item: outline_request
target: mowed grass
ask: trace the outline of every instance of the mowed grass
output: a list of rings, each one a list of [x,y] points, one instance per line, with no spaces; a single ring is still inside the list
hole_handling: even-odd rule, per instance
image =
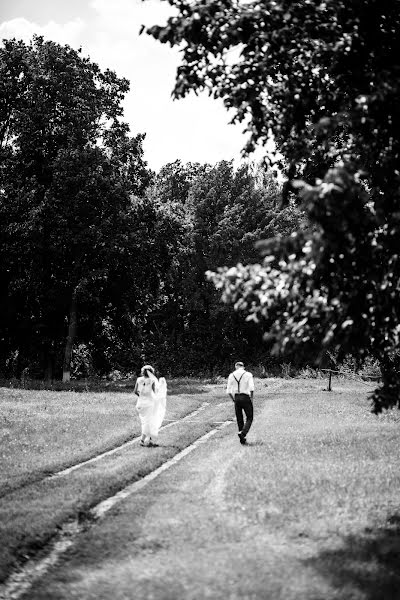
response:
[[[256,598],[272,600],[373,600],[400,598],[400,412],[394,410],[378,417],[371,415],[366,385],[345,380],[333,381],[333,393],[322,391],[326,382],[319,380],[269,380],[256,381],[255,420],[247,448],[239,445],[233,425],[220,434],[221,449],[206,446],[191,455],[193,481],[183,486],[181,508],[178,501],[180,477],[188,478],[184,461],[154,482],[143,492],[84,534],[68,557],[32,590],[31,598],[109,598],[111,587],[113,598],[150,597],[161,600],[173,597],[198,599],[206,582],[209,598]],[[150,471],[212,427],[212,422],[234,415],[230,405],[217,407],[225,398],[222,382],[217,386],[185,383],[185,394],[171,394],[169,405],[170,415],[186,402],[210,401],[213,407],[209,422],[188,423],[179,431],[173,427],[164,431],[161,448],[150,450],[132,446],[130,450],[60,479],[26,486],[3,498],[7,503],[0,516],[10,522],[1,533],[0,576],[4,576],[18,557],[42,545],[60,523],[81,512],[84,516],[95,502]],[[145,575],[158,572],[161,563],[169,581],[186,583],[179,596],[172,596],[162,581]],[[226,464],[216,494],[203,483],[212,477],[213,466]],[[152,531],[164,530],[165,539],[146,539],[146,518]],[[135,584],[147,594],[136,597]],[[141,544],[150,549],[136,555]],[[207,457],[213,451],[211,470]],[[115,582],[116,565],[121,567]],[[199,535],[206,526],[207,536]],[[176,478],[169,487],[165,481]],[[158,509],[148,512],[159,501]]]
[[[397,409],[378,416],[371,414],[366,385],[344,380],[335,381],[333,393],[321,392],[317,381],[289,381],[269,404],[265,413],[264,427],[257,426],[257,440],[230,469],[226,494],[238,514],[245,507],[250,526],[243,534],[253,548],[255,564],[262,569],[262,557],[265,552],[265,535],[281,557],[286,558],[285,583],[282,574],[260,578],[265,583],[267,578],[271,598],[335,598],[356,600],[367,599],[399,599],[400,592],[400,413]]]
[[[230,478],[235,484],[227,491],[240,500],[245,496],[251,511],[278,528],[291,522],[300,535],[326,535],[328,529],[341,535],[351,533],[353,524],[356,530],[365,525],[373,526],[387,516],[400,511],[400,443],[400,413],[397,409],[378,416],[371,414],[366,389],[361,384],[343,381],[335,385],[336,390],[330,393],[321,391],[321,384],[312,380],[288,381],[267,405],[263,431],[260,423],[256,423],[258,441],[236,464]],[[250,457],[252,469],[244,468]]]
[[[131,392],[80,393],[74,392],[57,392],[53,391],[0,388],[0,456],[1,460],[0,481],[0,497],[24,484],[35,481],[48,474],[89,458],[118,445],[140,433],[140,426],[135,407],[137,397]],[[178,382],[170,384],[170,388],[167,418],[180,418],[201,404],[204,390],[200,385],[195,385],[195,394],[188,388],[187,382]]]
[[[135,445],[79,469],[61,478],[49,479],[48,475],[97,455],[139,435],[140,425],[135,408],[135,398],[132,393],[84,393],[23,390],[0,388],[1,437],[0,448],[1,463],[0,484],[0,581],[4,580],[14,565],[42,547],[64,522],[81,515],[85,516],[91,507],[104,498],[151,471],[209,429],[211,425],[200,421],[174,433],[175,426],[166,430],[170,435],[160,434],[162,447],[154,449],[144,449]],[[225,399],[219,389],[202,387],[198,381],[191,388],[179,382],[171,384],[167,407],[166,420],[178,419],[193,411],[206,401],[212,406]]]
[[[323,392],[324,382],[312,380],[258,381],[255,408],[256,418],[246,447],[239,446],[234,428],[227,428],[216,441],[198,451],[150,484],[145,490],[127,500],[103,521],[94,525],[60,563],[31,590],[31,600],[83,598],[153,598],[157,600],[238,599],[283,600],[391,600],[400,598],[400,444],[400,414],[397,410],[378,417],[371,414],[367,396],[368,386],[344,380],[335,381],[333,393]]]

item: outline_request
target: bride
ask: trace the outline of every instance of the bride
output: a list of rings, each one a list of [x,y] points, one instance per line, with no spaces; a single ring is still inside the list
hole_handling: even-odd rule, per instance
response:
[[[156,378],[154,374],[154,368],[150,365],[144,365],[141,370],[141,375],[137,380],[135,385],[134,392],[138,397],[138,399],[136,407],[138,411],[142,429],[140,445],[144,446],[153,447],[158,446],[157,440],[159,431],[165,415],[166,407],[167,385],[164,377]]]

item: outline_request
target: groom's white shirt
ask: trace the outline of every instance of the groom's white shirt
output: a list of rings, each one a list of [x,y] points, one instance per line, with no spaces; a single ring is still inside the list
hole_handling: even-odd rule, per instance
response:
[[[240,393],[246,394],[250,396],[254,389],[254,384],[253,375],[247,371],[243,368],[239,368],[229,375],[228,379],[226,393],[234,396],[235,394]],[[240,383],[238,384],[239,379]]]

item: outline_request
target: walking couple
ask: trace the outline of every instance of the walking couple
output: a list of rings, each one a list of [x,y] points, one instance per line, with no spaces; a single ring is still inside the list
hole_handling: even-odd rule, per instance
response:
[[[144,365],[141,370],[141,375],[136,381],[134,392],[139,398],[136,405],[141,423],[141,434],[140,445],[150,447],[158,446],[158,433],[164,418],[166,409],[167,386],[165,378],[161,377],[157,379],[154,373],[154,368],[150,365]],[[253,404],[254,384],[253,375],[245,370],[243,362],[235,362],[235,371],[229,375],[227,385],[227,392],[234,403],[237,423],[239,431],[238,435],[240,443],[244,445],[247,443],[246,438],[253,421]],[[244,414],[247,420],[244,421]]]
[[[141,424],[141,433],[140,446],[153,447],[158,446],[157,440],[159,431],[165,415],[166,409],[167,385],[164,376],[157,379],[154,373],[154,368],[150,365],[144,365],[141,370],[141,375],[137,380],[135,385],[134,392],[138,397],[138,399],[136,407],[138,411]]]

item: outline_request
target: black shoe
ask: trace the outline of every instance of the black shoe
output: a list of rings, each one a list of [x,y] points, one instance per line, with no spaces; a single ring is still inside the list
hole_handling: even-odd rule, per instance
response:
[[[159,447],[159,444],[155,443],[150,441],[148,445],[150,447]]]
[[[247,444],[247,442],[245,436],[243,436],[242,432],[239,432],[238,435],[239,439],[241,444],[243,445]]]

